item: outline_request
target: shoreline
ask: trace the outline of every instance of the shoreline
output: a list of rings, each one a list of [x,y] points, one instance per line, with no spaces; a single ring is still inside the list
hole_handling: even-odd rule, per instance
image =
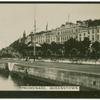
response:
[[[46,62],[50,63],[48,62],[53,63],[61,63],[72,64],[76,64],[80,65],[78,64],[83,65],[100,65],[100,59],[98,60],[93,60],[95,59],[92,60],[88,59],[90,60],[79,59],[81,60],[77,60],[63,59],[64,60],[59,59],[61,60],[57,59],[52,60],[50,59],[36,59],[35,62]],[[31,64],[34,63],[34,59],[30,59],[27,61],[24,59],[10,58],[2,58],[0,59],[2,63],[2,61],[7,62],[13,62],[18,63],[16,62],[20,63],[23,62]]]

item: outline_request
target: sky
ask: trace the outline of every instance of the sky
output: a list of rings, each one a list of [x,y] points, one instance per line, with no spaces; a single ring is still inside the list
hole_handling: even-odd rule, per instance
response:
[[[32,32],[34,28],[34,6],[36,9],[36,21],[37,31],[45,31],[46,29],[46,25],[48,22],[48,29],[50,30],[58,27],[62,24],[63,24],[68,21],[72,22],[76,22],[78,20],[96,19],[100,19],[100,4],[0,4],[0,49],[8,46],[13,42],[18,39],[22,37],[24,30],[25,30],[27,35],[30,34],[31,30]],[[69,19],[68,17],[69,15]]]

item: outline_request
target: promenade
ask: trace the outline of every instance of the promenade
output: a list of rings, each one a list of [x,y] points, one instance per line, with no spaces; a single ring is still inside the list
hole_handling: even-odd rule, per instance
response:
[[[59,60],[59,61],[45,60],[36,60],[35,62],[31,61],[20,60],[16,59],[18,60],[14,59],[2,59],[1,58],[0,63],[11,62],[20,64],[25,66],[26,67],[30,66],[33,67],[41,67],[56,68],[69,70],[78,71],[89,73],[99,74],[100,72],[100,66],[99,62],[89,61],[91,62],[87,61],[84,61],[80,63],[74,63],[76,62],[71,63],[73,62],[66,60],[67,61],[62,60],[64,61]]]

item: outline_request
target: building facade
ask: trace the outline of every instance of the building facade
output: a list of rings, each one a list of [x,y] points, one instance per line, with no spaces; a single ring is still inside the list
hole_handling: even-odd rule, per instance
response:
[[[76,23],[71,23],[67,22],[69,23],[64,24],[59,27],[55,29],[53,29],[49,31],[43,31],[27,36],[26,43],[30,42],[30,41],[40,44],[46,43],[51,44],[53,42],[59,43],[62,44],[66,41],[67,41],[71,38],[73,38],[79,41],[83,41],[85,37],[88,37],[91,42],[99,41],[100,43],[100,26],[94,27],[87,27],[87,25],[78,23],[74,24]]]
[[[92,43],[96,41],[100,42],[100,26],[96,26],[98,27],[93,27],[85,28],[81,28],[80,32],[78,34],[78,41],[83,41],[85,37],[88,37],[89,39]]]

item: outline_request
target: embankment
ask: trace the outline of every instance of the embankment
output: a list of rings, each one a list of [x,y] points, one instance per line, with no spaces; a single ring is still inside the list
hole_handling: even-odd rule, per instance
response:
[[[20,64],[14,64],[12,71],[13,72],[18,73],[22,73],[29,76],[34,77],[36,77],[40,79],[43,79],[47,81],[51,81],[53,82],[66,84],[66,83],[82,86],[89,88],[100,90],[100,74],[98,73],[99,74],[95,73],[92,73],[79,71],[69,70],[57,68],[52,68],[37,66],[36,67],[32,66],[27,66]]]
[[[47,83],[52,82],[56,84],[60,84],[64,85],[69,83],[70,84],[78,85],[81,86],[94,89],[99,90],[100,90],[100,74],[98,73],[88,72],[80,71],[70,70],[58,68],[48,67],[34,66],[36,65],[32,66],[23,64],[13,63],[0,63],[0,70],[6,70],[7,72],[10,71],[10,73],[14,73],[19,74],[22,76],[20,77],[28,76],[32,78],[32,77],[35,78],[39,78],[37,79],[47,81],[49,82]]]

